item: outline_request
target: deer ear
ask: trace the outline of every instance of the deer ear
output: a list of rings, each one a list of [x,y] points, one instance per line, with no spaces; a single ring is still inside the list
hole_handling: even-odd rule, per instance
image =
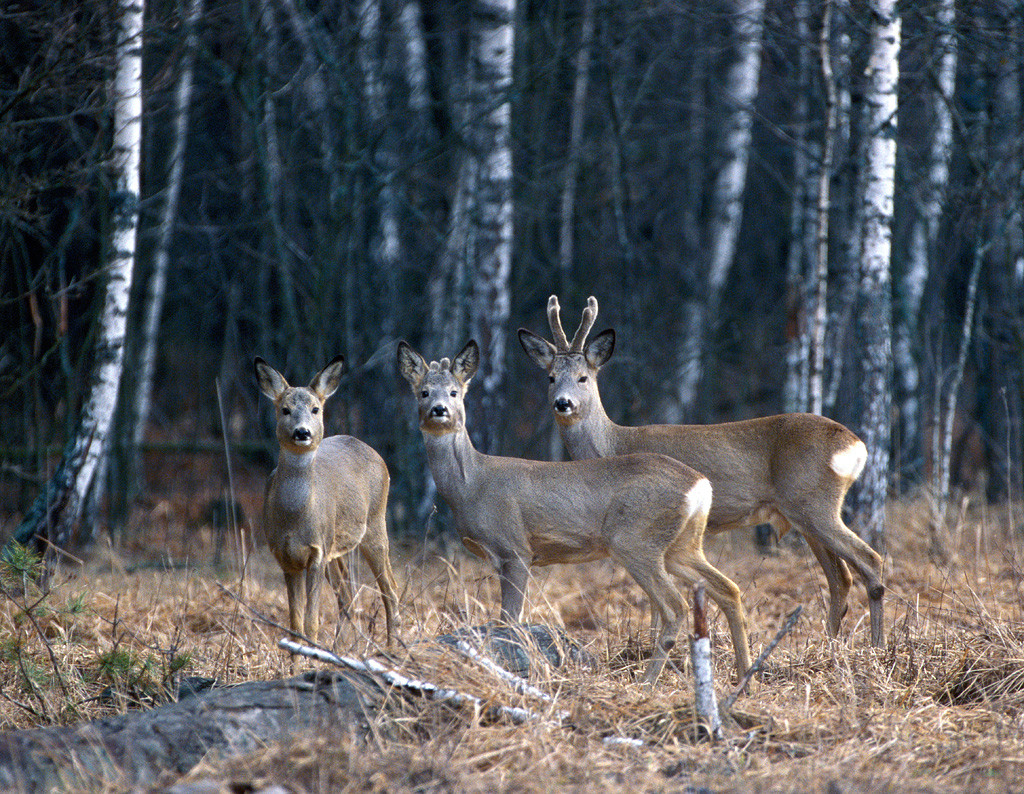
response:
[[[344,367],[344,356],[338,355],[315,376],[308,387],[322,400],[325,400],[337,390]]]
[[[557,351],[554,345],[524,328],[519,328],[518,333],[519,340],[527,355],[540,367],[546,370],[551,366]]]
[[[275,400],[289,387],[287,382],[280,373],[271,367],[260,357],[254,358],[254,368],[256,380],[261,391],[271,400]]]
[[[426,374],[428,367],[423,357],[411,348],[405,341],[400,341],[397,352],[399,371],[408,382],[415,389]]]
[[[596,336],[584,347],[584,355],[589,365],[597,369],[604,365],[611,357],[614,350],[615,340],[615,333],[613,329],[607,329]]]
[[[477,371],[479,364],[480,355],[479,348],[475,340],[470,340],[460,352],[455,357],[451,365],[451,371],[453,375],[461,381],[464,385],[468,385],[471,379]]]

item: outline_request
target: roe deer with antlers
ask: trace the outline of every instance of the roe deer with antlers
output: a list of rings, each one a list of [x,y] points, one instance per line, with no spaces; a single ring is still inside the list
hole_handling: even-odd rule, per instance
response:
[[[656,682],[685,617],[685,603],[672,577],[691,584],[701,578],[729,621],[740,677],[750,666],[745,618],[737,586],[708,562],[703,554],[703,534],[712,491],[707,479],[681,463],[663,455],[643,454],[576,462],[542,462],[482,454],[475,449],[466,429],[464,396],[479,363],[479,349],[473,340],[452,360],[428,363],[403,341],[398,348],[399,367],[417,399],[420,425],[430,468],[438,491],[452,509],[458,534],[470,551],[492,562],[501,580],[501,619],[511,622],[520,621],[530,566],[582,562],[609,556],[621,564],[644,590],[662,619],[662,629],[643,680],[651,686]]]
[[[397,614],[397,590],[391,567],[385,518],[390,478],[384,461],[370,446],[351,436],[340,435],[324,438],[323,409],[325,401],[338,388],[344,360],[339,355],[314,377],[308,387],[293,387],[260,357],[253,362],[259,388],[274,403],[277,437],[280,446],[278,464],[265,485],[264,524],[269,546],[282,569],[286,582],[291,630],[317,642],[319,626],[319,593],[326,574],[338,598],[339,616],[348,614],[351,598],[343,556],[358,547],[376,579],[383,600],[387,641],[390,646]]]
[[[612,423],[602,404],[597,381],[599,370],[611,357],[616,336],[611,328],[586,341],[597,315],[597,300],[590,296],[579,327],[570,343],[561,327],[558,299],[553,294],[548,301],[548,317],[554,344],[522,328],[518,336],[528,356],[548,373],[550,402],[565,447],[574,461],[639,452],[660,452],[683,462],[710,478],[714,495],[706,529],[711,533],[771,522],[781,534],[793,527],[802,533],[825,573],[830,593],[828,632],[836,637],[847,608],[847,599],[852,580],[847,564],[853,567],[865,581],[870,609],[871,642],[876,646],[884,645],[882,558],[842,522],[841,510],[845,495],[866,464],[866,449],[862,441],[842,424],[813,414],[787,414],[714,425],[657,425],[630,427]]]

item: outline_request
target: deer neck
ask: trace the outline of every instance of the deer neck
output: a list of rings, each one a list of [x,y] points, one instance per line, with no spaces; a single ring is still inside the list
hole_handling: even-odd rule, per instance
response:
[[[316,458],[316,450],[303,453],[294,453],[281,449],[275,475],[276,489],[280,508],[287,512],[299,512],[309,503],[312,493],[313,465]]]
[[[599,395],[577,421],[566,424],[558,423],[563,442],[573,460],[578,460],[603,457],[617,454],[616,443],[619,427],[612,422],[605,410]]]
[[[458,431],[441,434],[423,433],[428,463],[439,493],[450,502],[464,492],[479,471],[482,455],[475,448],[464,426]]]

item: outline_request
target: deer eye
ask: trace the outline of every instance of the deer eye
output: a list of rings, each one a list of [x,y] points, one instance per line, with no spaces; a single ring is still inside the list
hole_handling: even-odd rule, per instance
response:
[[[449,392],[449,395],[452,397],[456,397],[456,393],[457,394],[455,390],[453,390]]]
[[[419,393],[421,398],[426,398],[429,396],[429,392],[427,390],[423,390]]]
[[[555,382],[555,378],[553,375],[549,375],[549,383],[553,383]]]
[[[586,382],[588,378],[586,377],[588,376],[584,375],[578,378],[578,383],[582,383]]]
[[[281,411],[283,415],[290,415],[291,411],[290,408],[284,407]]]
[[[318,414],[319,412],[319,407],[315,406],[313,408],[312,406],[311,412],[314,414]]]

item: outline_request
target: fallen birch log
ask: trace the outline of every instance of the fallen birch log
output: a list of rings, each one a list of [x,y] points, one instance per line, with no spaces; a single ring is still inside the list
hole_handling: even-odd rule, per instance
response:
[[[190,770],[211,751],[231,755],[244,754],[265,745],[309,731],[324,731],[327,727],[348,724],[365,726],[367,714],[376,713],[385,699],[372,677],[352,672],[315,671],[284,680],[256,681],[216,689],[147,711],[129,713],[74,726],[13,731],[0,735],[0,791],[43,792],[97,788],[136,789],[176,779]]]

